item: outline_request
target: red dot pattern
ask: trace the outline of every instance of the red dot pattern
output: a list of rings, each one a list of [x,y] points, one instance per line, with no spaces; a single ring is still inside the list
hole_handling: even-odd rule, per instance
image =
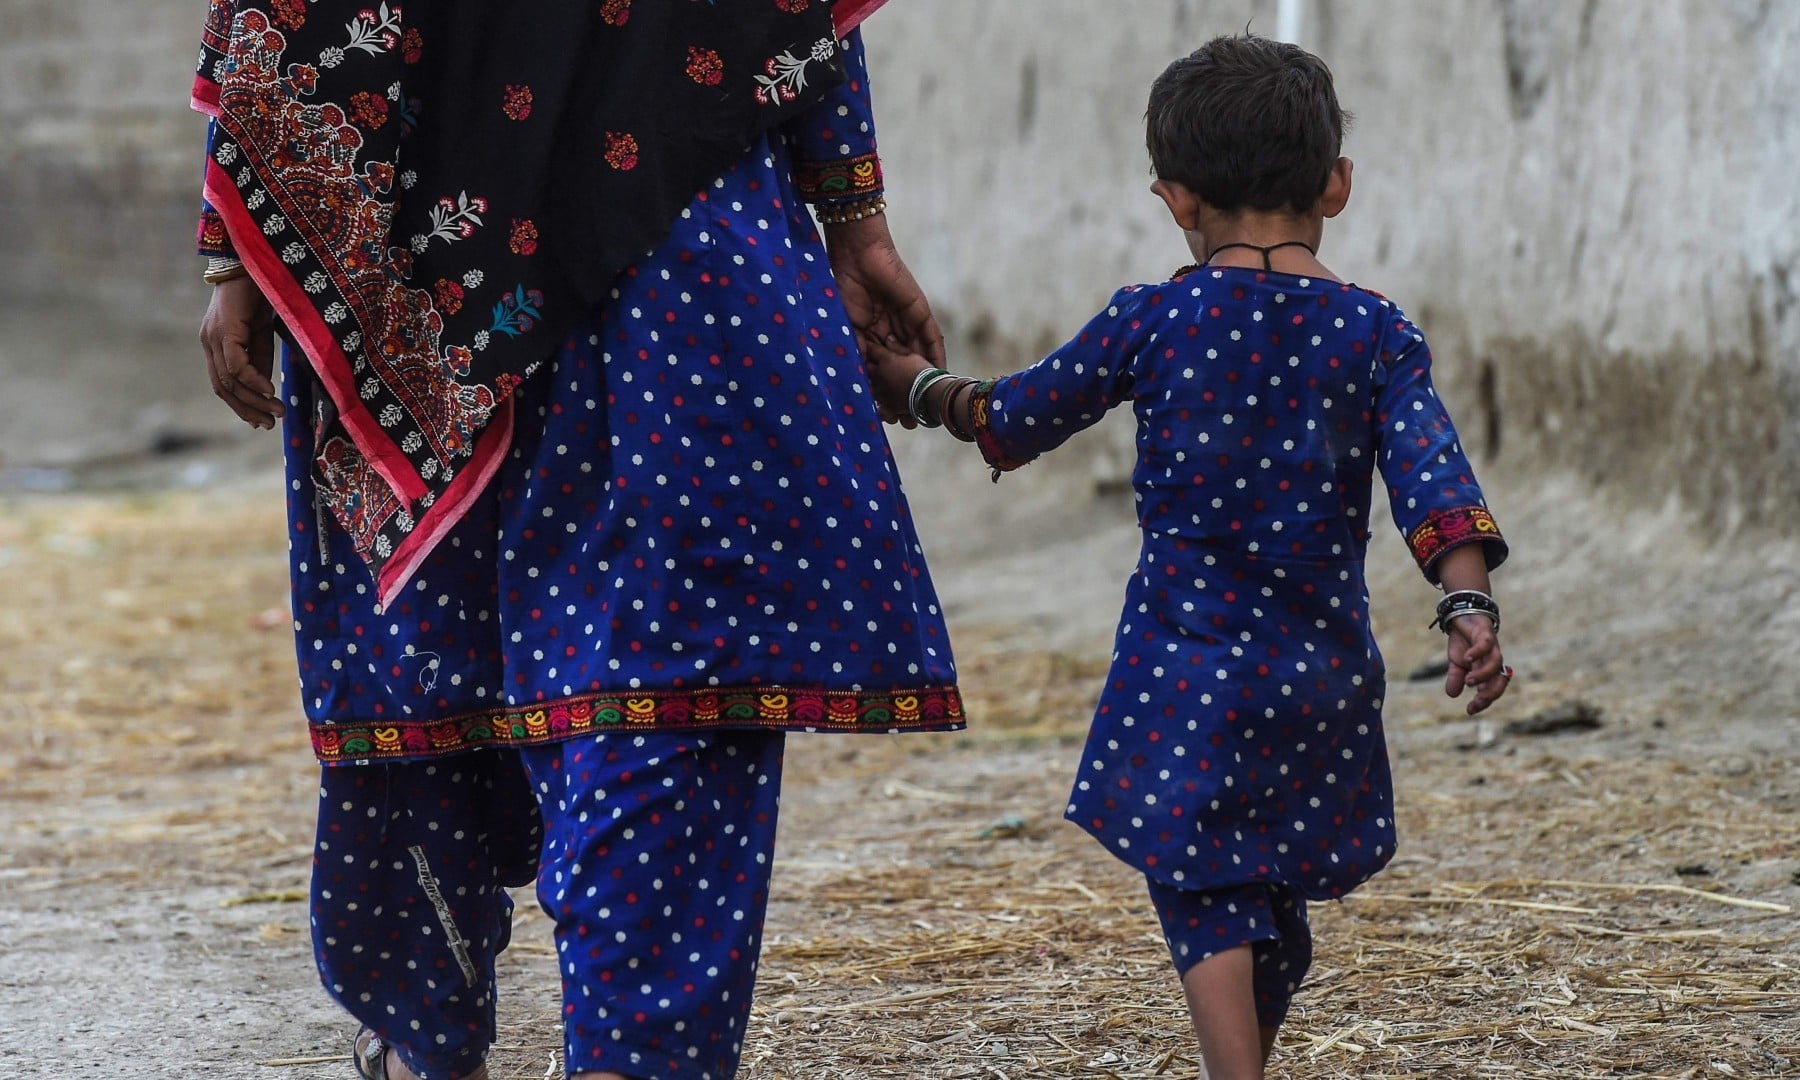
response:
[[[1130,400],[1138,427],[1134,487],[1143,539],[1140,563],[1128,586],[1111,664],[1067,814],[1129,864],[1166,884],[1199,891],[1251,882],[1287,883],[1313,899],[1339,896],[1382,868],[1395,851],[1391,779],[1380,723],[1385,669],[1369,628],[1364,568],[1373,477],[1378,468],[1388,484],[1394,521],[1406,537],[1430,516],[1483,505],[1481,492],[1429,376],[1430,354],[1416,328],[1384,298],[1358,287],[1254,270],[1207,267],[1162,284],[1126,288],[1069,343],[1026,371],[998,380],[990,392],[983,447],[997,463],[1028,462]]]

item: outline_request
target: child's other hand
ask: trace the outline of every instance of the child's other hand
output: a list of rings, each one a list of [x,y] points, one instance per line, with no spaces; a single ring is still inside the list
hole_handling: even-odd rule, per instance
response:
[[[881,417],[886,422],[899,424],[908,430],[916,427],[908,407],[908,397],[914,382],[922,370],[933,365],[923,356],[903,349],[898,342],[883,343],[870,337],[863,342],[865,366]]]
[[[1504,665],[1502,653],[1492,621],[1477,613],[1452,620],[1447,637],[1447,656],[1449,669],[1445,685],[1445,693],[1454,699],[1461,696],[1465,686],[1473,687],[1477,693],[1467,706],[1467,714],[1473,715],[1485,710],[1503,695],[1510,684],[1511,677]]]

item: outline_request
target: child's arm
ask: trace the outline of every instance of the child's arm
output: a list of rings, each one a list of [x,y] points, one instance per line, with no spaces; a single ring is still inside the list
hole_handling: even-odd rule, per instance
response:
[[[937,378],[927,386],[918,403],[918,416],[933,427],[941,423],[959,438],[977,443],[988,463],[998,471],[1012,470],[1059,446],[1077,432],[1097,423],[1112,407],[1132,397],[1138,355],[1157,341],[1157,334],[1142,315],[1147,299],[1145,290],[1130,287],[1117,293],[1108,309],[1095,317],[1076,337],[1028,369],[988,383],[955,375]],[[886,409],[906,417],[911,411],[910,393],[928,365],[922,356],[894,351],[877,343],[868,352],[876,395]]]
[[[1504,561],[1508,549],[1488,509],[1452,422],[1431,381],[1431,352],[1416,328],[1396,311],[1384,344],[1381,370],[1385,381],[1378,391],[1376,407],[1378,465],[1386,482],[1392,515],[1424,575],[1448,594],[1467,591],[1491,595],[1489,571]],[[1484,710],[1502,695],[1510,681],[1498,641],[1496,619],[1470,611],[1451,618],[1445,627],[1449,665],[1445,693],[1458,698],[1465,686],[1474,686],[1476,695],[1467,708],[1470,715]]]
[[[1483,711],[1503,694],[1510,684],[1511,676],[1504,663],[1495,623],[1487,617],[1477,614],[1467,614],[1452,620],[1446,629],[1448,669],[1444,691],[1452,698],[1460,697],[1465,686],[1474,686],[1477,693],[1466,708],[1470,716]],[[1436,563],[1446,594],[1470,590],[1492,595],[1486,558],[1478,547],[1464,546],[1447,552]]]

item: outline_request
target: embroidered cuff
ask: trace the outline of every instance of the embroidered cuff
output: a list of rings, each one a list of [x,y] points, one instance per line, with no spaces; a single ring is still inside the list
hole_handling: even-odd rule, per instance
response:
[[[992,427],[990,401],[995,384],[992,380],[981,383],[972,393],[970,406],[976,444],[986,461],[994,469],[996,481],[999,473],[1015,470],[1028,463],[1030,459],[1015,459],[1006,454],[996,433]]]
[[[871,153],[861,156],[824,162],[801,161],[795,164],[795,180],[801,198],[808,203],[830,204],[855,200],[865,200],[883,193],[883,174],[878,154]]]
[[[1480,505],[1433,511],[1408,537],[1408,544],[1421,570],[1430,582],[1437,584],[1439,580],[1435,567],[1437,560],[1450,550],[1472,543],[1483,542],[1487,567],[1491,570],[1503,562],[1508,552],[1507,545],[1490,513]]]
[[[197,232],[197,253],[204,257],[236,257],[235,249],[226,230],[224,220],[218,212],[210,207],[205,207],[200,217]]]

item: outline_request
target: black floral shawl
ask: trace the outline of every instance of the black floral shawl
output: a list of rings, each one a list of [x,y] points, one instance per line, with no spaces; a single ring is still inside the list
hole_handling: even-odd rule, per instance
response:
[[[740,156],[758,137],[844,78],[830,0],[550,0],[526,6],[479,1],[212,0],[194,92],[195,107],[217,118],[205,189],[239,253],[326,391],[312,449],[318,491],[369,564],[385,604],[485,487],[511,441],[513,391],[609,289],[614,276],[653,248],[695,193]],[[842,0],[835,12],[844,33],[880,1]]]

